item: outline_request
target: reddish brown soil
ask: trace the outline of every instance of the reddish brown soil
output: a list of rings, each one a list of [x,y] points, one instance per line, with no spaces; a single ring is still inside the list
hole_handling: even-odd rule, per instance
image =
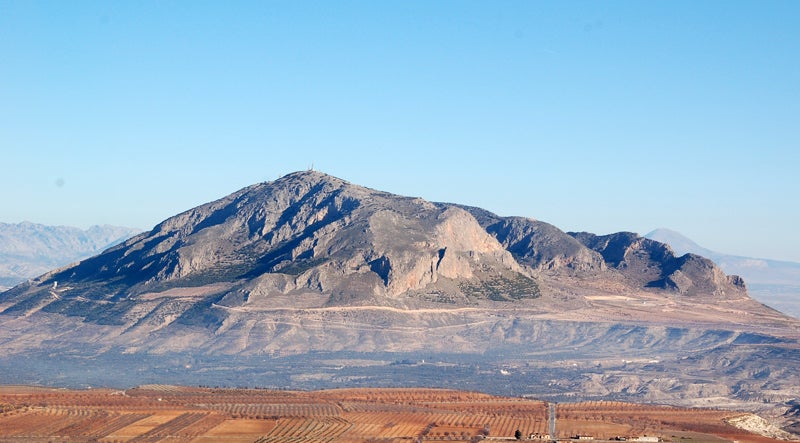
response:
[[[300,392],[236,389],[210,389],[152,385],[126,390],[97,389],[80,391],[12,386],[0,387],[0,442],[154,442],[161,441],[195,443],[220,441],[233,442],[325,441],[360,442],[374,440],[404,442],[416,440],[476,441],[484,437],[513,437],[517,429],[524,434],[547,434],[547,405],[542,401],[496,397],[480,393],[430,389],[353,389]],[[592,402],[557,405],[558,439],[566,439],[578,434],[604,438],[650,435],[681,443],[735,440],[745,443],[764,443],[775,440],[753,435],[728,425],[724,419],[737,415],[731,412],[638,405],[610,402]]]

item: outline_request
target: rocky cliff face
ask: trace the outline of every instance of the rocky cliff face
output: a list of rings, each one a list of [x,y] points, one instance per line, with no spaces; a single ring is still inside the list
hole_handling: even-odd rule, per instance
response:
[[[598,253],[588,248],[572,237],[551,224],[532,219],[520,217],[500,217],[478,208],[466,208],[478,219],[486,231],[493,235],[520,263],[536,270],[570,270],[579,273],[597,273],[606,269],[603,259]]]
[[[85,300],[113,303],[128,313],[139,296],[177,288],[194,288],[212,284],[227,288],[220,302],[239,307],[271,306],[278,296],[314,294],[319,305],[360,304],[399,305],[415,302],[412,295],[466,304],[486,298],[505,299],[537,298],[539,294],[535,279],[519,265],[512,255],[467,212],[455,206],[435,204],[419,199],[401,197],[356,186],[318,172],[309,171],[289,175],[274,182],[255,185],[166,220],[154,228],[80,264],[46,274],[32,283],[15,288],[0,299],[11,304],[7,312],[45,311],[68,314],[86,311]]]
[[[0,294],[0,369],[28,382],[27,373],[45,367],[42,380],[60,380],[60,358],[74,363],[69,376],[81,378],[91,371],[130,374],[126,380],[159,380],[150,368],[157,364],[170,377],[200,361],[206,361],[188,376],[225,383],[249,383],[263,365],[285,365],[257,378],[260,382],[298,388],[311,379],[346,385],[364,380],[361,366],[342,376],[339,357],[384,366],[376,375],[399,385],[427,384],[415,367],[407,371],[385,362],[405,353],[457,356],[450,381],[465,386],[527,386],[560,395],[579,389],[612,398],[649,390],[655,400],[696,397],[697,392],[765,399],[796,398],[798,380],[775,370],[746,390],[735,390],[730,380],[753,369],[798,359],[800,324],[749,299],[740,279],[726,276],[708,260],[689,254],[677,258],[669,247],[627,232],[604,236],[564,232],[548,223],[521,217],[501,217],[481,209],[404,197],[357,186],[318,172],[304,171],[242,189],[226,197],[186,211],[92,258],[55,270]],[[716,363],[735,353],[736,361],[719,370],[693,354],[714,351]],[[495,366],[515,381],[506,383],[484,368]],[[288,355],[299,357],[298,364],[272,360]],[[327,364],[317,356],[338,352]],[[101,360],[107,368],[83,367]],[[443,369],[431,366],[438,379]]]
[[[773,260],[751,257],[736,256],[712,251],[699,245],[690,239],[677,232],[661,228],[644,235],[648,238],[668,244],[679,254],[692,253],[708,258],[715,262],[725,273],[739,275],[747,282],[748,294],[757,300],[796,318],[800,318],[800,263]]]
[[[669,246],[660,242],[644,238],[634,233],[623,232],[602,236],[584,232],[578,233],[565,233],[553,225],[533,219],[517,217],[500,217],[479,208],[463,207],[473,214],[486,231],[493,235],[522,265],[534,271],[548,275],[563,275],[577,277],[593,277],[621,283],[630,289],[660,290],[687,296],[742,297],[746,292],[744,281],[736,276],[726,276],[712,261],[690,253],[677,258]]]
[[[642,237],[634,233],[624,232],[603,236],[583,232],[569,234],[587,247],[598,252],[609,267],[617,270],[627,279],[635,284],[650,288],[656,288],[691,296],[706,296],[723,297],[733,295],[739,296],[746,291],[744,281],[736,276],[726,276],[711,260],[692,254],[686,254],[678,258],[668,245]]]
[[[711,261],[691,254],[676,258],[669,246],[626,232],[601,237],[586,233],[566,233],[547,223],[522,217],[500,217],[485,210],[404,197],[357,186],[319,172],[307,171],[291,174],[273,182],[257,184],[165,220],[153,229],[83,262],[47,274],[0,296],[0,304],[7,314],[21,314],[39,311],[84,316],[100,322],[123,323],[140,320],[148,311],[140,303],[152,294],[179,290],[215,296],[213,300],[198,297],[175,300],[163,316],[176,319],[186,315],[199,300],[231,308],[263,308],[286,304],[298,306],[378,305],[408,307],[436,301],[469,307],[483,301],[505,302],[539,298],[542,294],[541,283],[554,276],[587,277],[624,283],[628,291],[666,291],[683,295],[723,297],[745,293],[742,280],[724,275]]]
[[[744,294],[742,280],[725,276],[713,263],[694,254],[676,258],[669,246],[626,232],[601,237],[586,233],[568,234],[547,223],[522,217],[500,217],[485,210],[404,197],[357,186],[319,172],[308,171],[291,174],[273,182],[257,184],[165,220],[149,232],[138,235],[104,253],[67,268],[56,270],[0,296],[7,313],[51,312],[72,315],[86,315],[98,321],[117,323],[140,319],[140,297],[180,288],[195,294],[198,287],[214,286],[215,304],[235,308],[263,308],[285,304],[303,306],[378,305],[406,307],[437,301],[468,307],[487,300],[498,302],[540,298],[543,284],[552,276],[585,277],[620,282],[630,291],[667,291],[684,295],[721,297]],[[198,299],[184,299],[170,307],[170,319],[185,315]]]

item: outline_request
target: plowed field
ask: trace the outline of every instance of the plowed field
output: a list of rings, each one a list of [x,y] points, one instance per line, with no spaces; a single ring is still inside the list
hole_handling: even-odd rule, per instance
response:
[[[360,442],[369,441],[402,442],[443,440],[468,442],[494,438],[513,438],[518,429],[524,438],[548,433],[548,405],[544,402],[518,398],[502,398],[479,393],[432,389],[348,389],[310,392],[275,391],[252,389],[218,389],[149,385],[127,390],[96,389],[83,391],[12,386],[0,387],[0,442],[184,442],[189,443],[222,442]],[[725,421],[742,414],[708,409],[686,409],[607,402],[559,404],[556,408],[557,439],[564,441],[579,435],[602,439],[621,437],[657,436],[666,441],[696,443],[703,441],[734,441],[756,443],[776,441],[739,430]]]

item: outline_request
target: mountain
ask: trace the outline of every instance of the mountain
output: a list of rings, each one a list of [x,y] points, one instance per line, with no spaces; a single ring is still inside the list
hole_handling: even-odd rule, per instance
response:
[[[393,386],[427,385],[560,399],[593,398],[777,408],[800,395],[800,323],[751,299],[741,278],[724,274],[711,260],[692,254],[676,256],[668,245],[627,232],[601,236],[586,233],[567,233],[545,222],[523,217],[502,217],[479,208],[395,195],[355,185],[317,171],[304,171],[248,187],[165,220],[156,227],[86,260],[45,274],[0,294],[0,370],[9,382],[33,382],[64,385],[162,383],[248,385],[310,389],[360,385]]]
[[[575,275],[615,282],[621,290],[661,292],[746,302],[747,295],[741,278],[725,276],[711,261],[692,254],[676,258],[668,246],[627,232],[601,237],[586,233],[567,234],[548,224],[525,218],[503,218],[482,210],[398,196],[361,187],[318,172],[309,171],[292,174],[274,182],[257,184],[166,220],[152,229],[98,255],[19,286],[1,296],[6,314],[25,315],[38,311],[77,316],[102,324],[133,324],[144,319],[143,300],[159,299],[168,293],[180,293],[159,317],[172,319],[158,326],[159,330],[178,318],[185,324],[205,323],[213,314],[216,327],[225,323],[230,309],[251,311],[279,308],[322,308],[359,305],[416,308],[444,303],[448,306],[481,306],[495,302],[530,300],[565,292],[553,286],[554,277]],[[562,297],[567,306],[585,306],[583,297]],[[537,303],[545,310],[553,303]]]
[[[107,225],[93,226],[85,230],[66,226],[50,226],[24,222],[16,224],[0,223],[0,289],[10,287],[51,270],[94,255],[131,237],[141,231],[135,229]]]
[[[710,258],[713,258],[719,254],[701,246],[689,238],[676,231],[665,228],[658,228],[644,235],[644,237],[653,240],[669,245],[677,254],[681,254],[692,253]]]
[[[19,302],[23,294],[34,306],[47,301],[49,310],[60,312],[73,302],[68,294],[79,293],[85,297],[133,300],[139,295],[179,287],[201,287],[209,283],[228,285],[223,302],[250,307],[273,303],[276,295],[299,294],[324,296],[321,305],[354,304],[401,304],[414,301],[397,298],[415,291],[439,292],[465,303],[470,292],[459,286],[463,281],[480,287],[501,284],[519,288],[500,297],[538,297],[536,285],[507,251],[464,210],[369,190],[314,171],[289,176],[275,182],[251,186],[222,199],[191,210],[163,222],[153,229],[82,263],[51,273],[14,291]],[[57,282],[70,288],[58,290],[66,296],[52,306],[49,286]]]
[[[677,232],[664,228],[660,228],[650,232],[644,237],[670,245],[679,254],[692,253],[702,255],[711,259],[725,272],[740,275],[747,281],[750,293],[756,299],[792,316],[800,318],[800,263],[730,255],[709,250],[699,245],[690,239]]]

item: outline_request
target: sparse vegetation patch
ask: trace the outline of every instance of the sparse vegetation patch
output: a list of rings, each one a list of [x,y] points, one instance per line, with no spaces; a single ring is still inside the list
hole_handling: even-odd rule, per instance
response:
[[[460,289],[468,296],[504,302],[528,299],[534,299],[541,296],[540,290],[536,282],[532,279],[517,273],[513,277],[499,276],[477,282],[465,281],[460,284]]]

